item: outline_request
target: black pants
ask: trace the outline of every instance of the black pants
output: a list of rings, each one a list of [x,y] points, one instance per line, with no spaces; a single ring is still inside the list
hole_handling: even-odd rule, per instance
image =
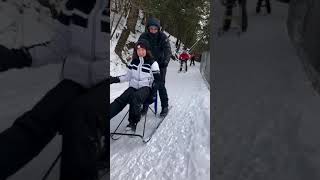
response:
[[[193,59],[191,59],[190,66],[193,64],[195,67],[195,60]]]
[[[246,5],[246,0],[227,0],[225,15],[225,18],[223,28],[224,31],[228,31],[230,29],[232,18],[232,12],[234,4],[238,1],[238,5],[242,8],[242,14],[240,15],[242,20],[241,25],[242,32],[247,30],[248,22],[247,12]]]
[[[76,179],[83,180],[93,180],[97,175],[95,166],[96,160],[96,143],[93,137],[97,135],[97,126],[103,123],[98,121],[106,118],[106,113],[107,105],[106,100],[109,96],[107,85],[103,83],[91,89],[85,89],[76,83],[68,80],[64,80],[46,94],[32,109],[16,119],[13,125],[0,134],[0,179],[4,179],[13,174],[25,165],[40,153],[43,148],[54,138],[58,131],[61,132],[63,139],[60,180]],[[108,127],[98,127],[104,129]]]
[[[161,68],[160,66],[160,75],[161,77],[158,89],[162,108],[167,107],[168,107],[168,99],[169,101],[168,97],[167,92],[165,85],[167,69],[167,67],[166,67]]]
[[[142,105],[147,99],[150,95],[151,91],[151,87],[143,87],[138,89],[132,88],[134,87],[130,87],[110,104],[110,117],[111,119],[124,109],[124,107],[128,104],[130,105],[129,110],[129,122],[136,123],[140,121],[141,114],[140,110]]]
[[[169,101],[168,97],[167,92],[165,85],[166,77],[167,67],[160,67],[160,80],[158,88],[161,104],[161,108],[168,107],[168,99]],[[146,109],[149,105],[148,102],[144,102],[144,106]]]
[[[183,65],[184,63],[185,65],[185,71],[187,71],[187,61],[185,60],[180,60],[180,70],[178,71],[182,71]]]

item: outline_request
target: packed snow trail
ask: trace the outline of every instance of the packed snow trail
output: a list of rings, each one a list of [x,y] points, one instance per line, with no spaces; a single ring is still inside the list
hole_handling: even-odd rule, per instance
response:
[[[214,72],[214,80],[215,90],[213,95],[215,100],[214,126],[215,132],[213,139],[214,145],[212,149],[216,155],[213,159],[214,165],[214,179],[225,180],[235,179],[240,180],[287,180],[320,179],[319,166],[320,162],[319,155],[319,114],[320,100],[319,96],[315,96],[306,76],[301,63],[288,37],[286,30],[286,20],[289,5],[275,1],[271,1],[273,12],[269,15],[255,15],[255,9],[256,1],[248,1],[248,31],[241,36],[229,35],[218,38],[214,37],[213,46]],[[222,17],[224,13],[220,3],[216,3],[214,18],[215,28],[220,27]]]
[[[210,94],[208,89],[201,76],[199,69],[200,64],[196,62],[196,66],[190,67],[188,61],[188,72],[177,73],[180,65],[177,61],[171,61],[168,67],[166,79],[166,83],[169,99],[169,105],[173,106],[171,110],[150,141],[145,145],[140,138],[121,137],[118,141],[111,140],[110,178],[113,180],[141,180],[145,179],[152,180],[202,180],[209,179],[210,171],[210,113]],[[123,92],[128,86],[127,82],[122,84],[111,84],[111,102]],[[112,119],[110,131],[114,130],[124,115],[128,110],[128,105],[124,110]],[[141,119],[137,128],[137,133],[141,132],[144,119]],[[154,117],[149,110],[147,122],[155,121]],[[158,114],[161,110],[160,99],[158,99]],[[151,123],[146,124],[146,132],[150,127]],[[128,124],[127,118],[125,119],[124,126]]]

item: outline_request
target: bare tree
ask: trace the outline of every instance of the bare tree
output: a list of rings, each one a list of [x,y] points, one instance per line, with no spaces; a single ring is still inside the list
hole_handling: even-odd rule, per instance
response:
[[[137,6],[132,6],[132,4],[130,0],[129,3],[129,12],[127,20],[127,28],[124,29],[121,34],[117,44],[115,48],[115,52],[120,58],[123,63],[127,64],[127,62],[123,59],[122,54],[122,52],[126,44],[126,42],[130,34],[130,32],[135,33],[135,28],[138,18],[139,14],[139,10]]]

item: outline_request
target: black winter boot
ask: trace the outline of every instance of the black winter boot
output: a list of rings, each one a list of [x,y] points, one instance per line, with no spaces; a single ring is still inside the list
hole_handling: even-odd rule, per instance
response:
[[[127,126],[126,129],[126,131],[130,131],[135,132],[136,130],[137,123],[130,122]]]
[[[141,115],[143,116],[147,114],[148,108],[148,106],[147,105],[143,105],[143,107],[141,111]]]
[[[160,115],[161,117],[165,117],[168,113],[168,107],[166,106],[167,107],[163,107],[161,113],[160,111]]]

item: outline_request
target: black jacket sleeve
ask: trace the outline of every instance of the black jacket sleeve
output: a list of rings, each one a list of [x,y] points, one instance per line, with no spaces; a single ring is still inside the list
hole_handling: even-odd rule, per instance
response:
[[[170,59],[172,55],[171,47],[170,46],[170,42],[167,36],[163,33],[162,34],[162,44],[164,55],[162,61],[164,63],[163,66],[167,67],[169,63]],[[162,67],[161,64],[160,66]]]
[[[120,78],[118,77],[114,77],[110,76],[110,84],[117,83],[119,83],[120,82]]]
[[[32,60],[32,59],[28,51],[23,48],[21,49],[9,49],[1,45],[0,46],[0,72],[6,71],[13,68],[22,68],[31,66]]]
[[[160,73],[153,73],[154,79],[152,86],[151,92],[151,96],[154,97],[156,97],[159,86],[160,80],[161,76],[160,78]]]
[[[141,34],[138,40],[139,42],[141,39],[145,39],[148,40],[147,34],[149,33],[145,32]]]

